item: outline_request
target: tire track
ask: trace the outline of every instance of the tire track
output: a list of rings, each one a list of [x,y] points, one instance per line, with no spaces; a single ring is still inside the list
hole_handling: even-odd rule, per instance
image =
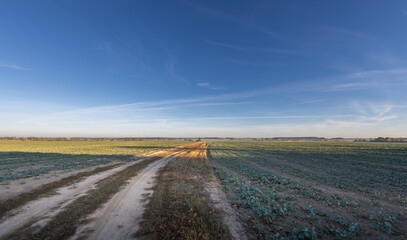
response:
[[[180,152],[175,155],[162,159],[152,163],[136,176],[132,178],[127,186],[118,193],[100,209],[98,210],[88,218],[89,223],[78,228],[78,230],[72,239],[130,239],[132,235],[138,230],[138,223],[144,211],[144,205],[143,200],[145,196],[151,194],[154,183],[153,181],[159,169],[164,166],[178,154],[182,152]]]
[[[126,164],[113,169],[108,170],[104,172],[93,175],[78,183],[58,189],[56,195],[39,199],[29,203],[22,207],[13,211],[8,215],[12,215],[0,223],[0,239],[12,233],[21,227],[28,228],[41,228],[54,216],[58,213],[66,206],[76,199],[85,194],[89,190],[95,188],[97,182],[126,168],[134,164],[136,164],[146,159],[144,158],[130,164]]]

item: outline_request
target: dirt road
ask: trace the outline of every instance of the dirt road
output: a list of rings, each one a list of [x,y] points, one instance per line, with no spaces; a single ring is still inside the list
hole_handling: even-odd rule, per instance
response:
[[[152,193],[152,190],[150,190],[154,183],[154,178],[157,174],[157,171],[168,163],[175,155],[156,161],[151,164],[135,177],[130,180],[129,184],[116,195],[100,209],[89,217],[89,223],[79,228],[73,239],[118,239],[130,239],[132,234],[136,232],[138,228],[138,223],[143,213],[144,208],[142,200],[148,195]]]
[[[31,228],[33,229],[42,227],[54,216],[59,212],[67,205],[84,194],[89,190],[94,188],[96,183],[102,179],[103,179],[126,168],[130,164],[127,164],[122,166],[91,176],[76,184],[66,187],[60,188],[57,192],[57,194],[50,197],[38,199],[38,200],[31,202],[24,206],[11,212],[11,217],[6,218],[0,224],[0,239],[1,239],[21,228]],[[142,161],[142,159],[137,161],[137,162]]]

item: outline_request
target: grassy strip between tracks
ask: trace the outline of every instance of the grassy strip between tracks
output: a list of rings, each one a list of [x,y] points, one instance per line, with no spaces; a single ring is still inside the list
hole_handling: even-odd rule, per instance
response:
[[[205,189],[205,184],[208,178],[214,177],[211,166],[206,156],[206,144],[202,143],[196,148],[181,154],[166,166],[160,170],[156,185],[152,196],[143,216],[140,229],[135,235],[135,237],[147,239],[231,239],[227,229],[222,220],[219,211],[213,208],[211,202],[209,194]]]
[[[75,234],[79,221],[99,208],[123,187],[129,179],[135,176],[148,165],[155,161],[173,154],[187,147],[186,145],[185,147],[174,149],[138,163],[130,166],[121,171],[102,180],[98,183],[95,189],[88,191],[86,195],[80,197],[65,207],[63,211],[59,213],[43,228],[38,232],[29,236],[28,239],[67,239]],[[10,238],[15,238],[19,239],[30,234],[22,229],[20,231],[16,231]],[[28,231],[33,231],[32,229]]]
[[[39,198],[52,195],[56,193],[56,190],[62,187],[68,186],[89,176],[111,169],[117,166],[118,164],[100,167],[99,167],[91,171],[83,172],[74,175],[43,185],[28,192],[23,193],[11,198],[4,201],[0,202],[0,219],[7,213],[12,210],[17,208],[31,201],[39,199]]]

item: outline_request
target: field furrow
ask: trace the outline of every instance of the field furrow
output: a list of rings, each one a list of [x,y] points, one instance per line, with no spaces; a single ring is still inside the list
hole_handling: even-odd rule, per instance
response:
[[[216,170],[216,175],[220,179],[229,199],[242,216],[247,216],[245,220],[259,239],[384,239],[402,239],[407,235],[406,206],[403,197],[396,198],[389,194],[389,190],[404,197],[405,193],[402,189],[405,180],[403,171],[394,171],[390,168],[377,166],[377,155],[367,154],[368,147],[375,153],[380,145],[347,143],[338,144],[326,143],[270,143],[248,142],[212,142],[209,147],[209,152]],[[402,160],[405,156],[402,148],[406,145],[385,145],[388,151],[401,148],[398,156],[393,153],[387,158]],[[358,167],[361,158],[367,163],[371,159],[371,165],[364,165],[365,169],[361,171]],[[382,193],[375,183],[380,181],[380,187],[385,186],[388,190]],[[376,172],[379,168],[383,171],[380,180]],[[361,186],[372,190],[368,191],[360,191]],[[399,183],[400,188],[391,188],[395,183]],[[383,162],[386,162],[386,156],[382,151]],[[360,146],[360,156],[356,154]],[[305,165],[302,170],[298,165]],[[360,174],[353,174],[356,170]],[[348,165],[344,164],[347,158]],[[348,151],[344,148],[353,149]],[[354,156],[358,156],[355,161]]]

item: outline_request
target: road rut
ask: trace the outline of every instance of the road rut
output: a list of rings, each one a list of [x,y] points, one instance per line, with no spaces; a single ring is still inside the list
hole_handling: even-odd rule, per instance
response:
[[[136,176],[132,178],[126,186],[101,208],[91,215],[88,219],[90,222],[83,226],[79,227],[72,239],[117,239],[130,239],[132,235],[138,230],[138,223],[144,211],[144,205],[143,200],[147,195],[152,193],[151,189],[154,184],[154,179],[159,169],[164,166],[179,153],[175,155],[161,159],[152,163]]]

